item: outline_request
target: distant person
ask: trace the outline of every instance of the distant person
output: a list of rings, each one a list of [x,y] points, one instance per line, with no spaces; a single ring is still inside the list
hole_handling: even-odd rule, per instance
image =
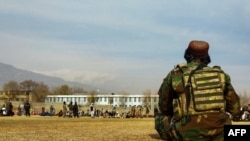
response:
[[[71,101],[68,106],[69,110],[69,117],[73,117],[73,102]]]
[[[208,52],[209,46],[208,42],[195,40],[190,42],[184,54],[184,58],[186,59],[186,63],[181,63],[179,64],[167,74],[162,83],[158,92],[159,96],[159,108],[163,118],[156,117],[156,119],[163,119],[164,126],[163,131],[166,130],[160,134],[162,138],[166,140],[201,141],[224,141],[224,124],[231,124],[230,116],[226,113],[230,113],[234,118],[240,114],[240,100],[231,83],[230,76],[223,71],[219,66],[211,67],[207,65],[211,62]]]
[[[25,113],[26,116],[30,116],[30,110],[31,106],[29,102],[27,100],[24,105]]]
[[[62,117],[63,115],[63,111],[61,110],[56,114],[58,117]]]
[[[20,116],[22,115],[22,110],[21,105],[19,105],[17,111],[17,115]]]
[[[131,117],[134,118],[136,117],[136,105],[132,105],[134,106],[131,106]]]
[[[7,114],[6,108],[6,104],[4,103],[1,108],[1,116],[6,116]]]
[[[90,114],[90,115],[93,119],[95,115],[94,116],[95,112],[95,108],[93,103],[92,102],[89,108]]]
[[[67,106],[65,100],[63,103],[63,117],[66,117],[67,115]]]
[[[6,107],[7,115],[9,116],[13,116],[14,114],[13,109],[13,105],[11,101],[9,99],[7,103],[6,102]]]
[[[43,105],[42,110],[42,111],[40,115],[43,116],[45,116],[46,113],[45,108]]]
[[[79,112],[78,114],[79,110],[78,112],[78,106],[76,101],[73,106],[73,116],[79,118]]]
[[[146,114],[145,112],[147,118],[148,116],[149,118],[149,113],[150,111],[149,106],[146,106]]]
[[[143,111],[143,107],[140,105],[139,104],[136,108],[136,118],[143,118],[143,113],[142,115]]]
[[[50,107],[50,116],[53,116],[55,113],[55,109],[52,104]]]

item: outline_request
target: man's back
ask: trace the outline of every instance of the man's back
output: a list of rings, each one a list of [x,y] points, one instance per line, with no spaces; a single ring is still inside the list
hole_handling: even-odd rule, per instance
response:
[[[226,114],[225,110],[225,106],[226,101],[224,98],[224,92],[226,83],[225,76],[222,70],[218,68],[214,68],[205,66],[198,68],[201,63],[191,62],[187,64],[178,65],[179,69],[175,69],[174,71],[180,71],[182,78],[181,80],[176,79],[174,74],[171,76],[173,81],[172,84],[177,84],[182,86],[173,85],[174,95],[174,114],[173,118],[175,123],[176,129],[176,138],[181,138],[184,140],[202,140],[206,139],[215,140],[223,140],[223,132],[225,124],[231,124],[231,120]],[[181,87],[182,91],[175,91],[176,89]],[[181,83],[174,81],[182,81]]]
[[[171,123],[165,125],[166,133],[166,137],[178,140],[193,140],[198,141],[207,140],[211,140],[215,141],[220,140],[224,140],[224,124],[231,124],[230,116],[226,113],[230,113],[234,117],[238,115],[240,111],[240,105],[239,98],[232,85],[230,80],[230,76],[218,67],[209,67],[208,65],[211,61],[208,53],[209,45],[207,42],[201,41],[191,41],[185,52],[184,57],[188,63],[179,64],[172,70],[168,74],[164,79],[158,92],[159,96],[159,108],[162,115],[171,119]]]

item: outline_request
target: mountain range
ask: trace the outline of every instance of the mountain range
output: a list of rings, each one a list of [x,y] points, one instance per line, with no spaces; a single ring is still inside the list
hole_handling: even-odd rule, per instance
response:
[[[89,91],[93,90],[97,90],[98,89],[94,87],[89,85],[83,84],[78,82],[66,81],[64,79],[56,77],[44,75],[44,74],[37,73],[30,71],[17,68],[11,65],[2,63],[0,61],[0,88],[1,90],[6,82],[7,84],[10,80],[11,81],[21,82],[25,80],[30,80],[40,83],[38,82],[43,82],[43,83],[51,88],[52,87],[57,87],[63,85],[67,85],[70,87],[75,87],[82,88],[85,90]]]

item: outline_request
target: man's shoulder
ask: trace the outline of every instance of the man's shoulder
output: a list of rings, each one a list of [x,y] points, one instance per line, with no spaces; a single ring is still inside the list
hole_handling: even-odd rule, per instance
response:
[[[180,63],[175,66],[177,67],[187,67],[187,63]]]
[[[183,68],[187,68],[188,67],[186,63],[181,63],[177,64],[171,71],[171,74],[175,74],[179,72],[182,72]]]

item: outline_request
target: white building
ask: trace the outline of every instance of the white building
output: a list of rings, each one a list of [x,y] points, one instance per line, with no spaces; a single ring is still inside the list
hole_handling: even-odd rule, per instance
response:
[[[111,105],[117,107],[130,107],[136,105],[148,106],[153,109],[154,108],[158,106],[158,102],[159,100],[158,95],[131,95],[109,94],[111,95],[106,94],[86,95],[80,94],[77,94],[73,95],[48,95],[45,99],[45,103],[63,103],[64,101],[67,103],[71,102],[72,101],[73,103],[77,101],[78,105],[87,105],[91,103],[91,101],[95,101],[94,104],[97,105]]]

